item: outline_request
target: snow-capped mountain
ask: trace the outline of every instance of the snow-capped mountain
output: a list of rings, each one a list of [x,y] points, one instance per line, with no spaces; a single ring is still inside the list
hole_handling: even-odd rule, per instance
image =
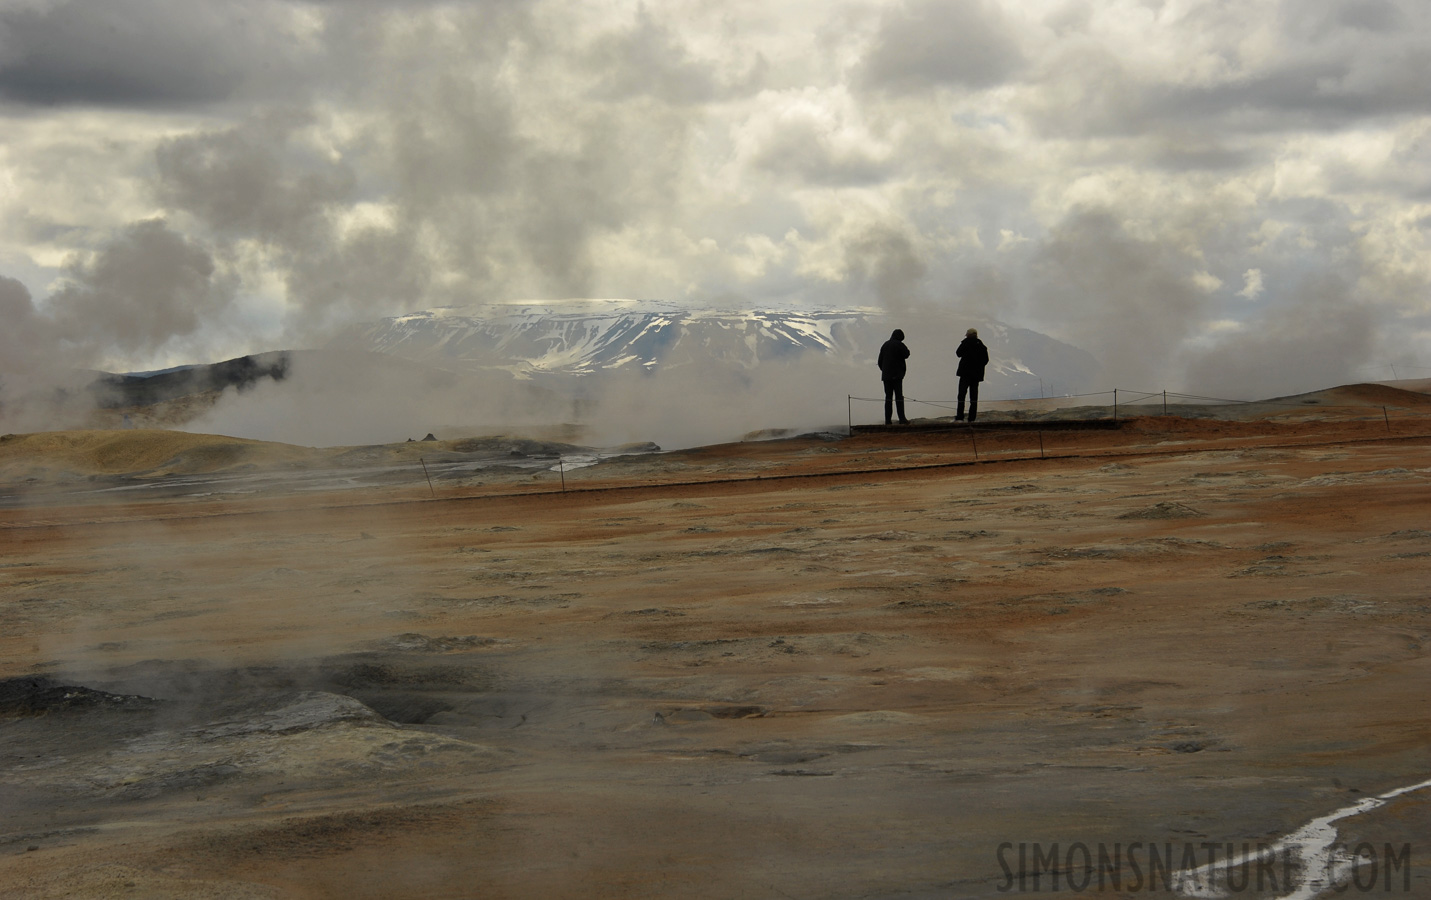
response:
[[[769,362],[812,358],[855,366],[872,365],[879,346],[896,324],[906,330],[913,355],[910,367],[952,378],[955,346],[963,336],[962,323],[912,316],[900,323],[879,309],[714,310],[685,308],[670,301],[584,300],[555,303],[523,303],[430,309],[354,326],[337,337],[331,346],[380,352],[455,368],[502,369],[521,379],[548,380],[633,370],[662,371],[711,363],[748,370]],[[1000,382],[1000,396],[1011,397],[1072,392],[1091,383],[1098,366],[1088,353],[1038,333],[986,320],[975,323],[991,353],[990,380]]]
[[[516,374],[555,373],[579,375],[636,367],[648,370],[712,358],[748,365],[805,351],[838,352],[846,340],[836,333],[862,317],[862,312],[781,312],[688,310],[663,301],[577,301],[560,304],[520,304],[438,308],[359,325],[339,337],[338,343],[405,357],[459,361],[485,367],[508,368]]]

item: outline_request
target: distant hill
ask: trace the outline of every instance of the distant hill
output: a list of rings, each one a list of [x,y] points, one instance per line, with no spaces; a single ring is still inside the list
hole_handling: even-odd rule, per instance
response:
[[[336,337],[329,347],[374,351],[439,365],[506,371],[518,378],[540,380],[552,386],[571,377],[637,370],[652,372],[699,366],[752,370],[764,364],[813,357],[870,367],[893,325],[885,312],[868,309],[732,310],[688,309],[669,301],[603,300],[540,304],[499,304],[431,309],[353,326]],[[982,338],[991,348],[990,380],[997,380],[1000,396],[1026,398],[1091,388],[1099,363],[1084,351],[1039,333],[995,322],[978,322]],[[911,364],[950,383],[955,360],[953,352],[964,330],[945,321],[929,326],[913,316],[896,324],[906,330],[914,357]]]
[[[274,351],[215,363],[184,366],[153,373],[118,374],[102,373],[85,388],[99,409],[116,409],[152,405],[212,391],[222,391],[231,387],[241,390],[249,388],[262,379],[283,380],[290,370],[290,351]]]

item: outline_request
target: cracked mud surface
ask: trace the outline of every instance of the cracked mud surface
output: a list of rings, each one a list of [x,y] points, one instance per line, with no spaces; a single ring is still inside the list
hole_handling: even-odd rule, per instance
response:
[[[1001,842],[1260,841],[1287,834],[1315,816],[1430,775],[1431,597],[1431,442],[1407,438],[1316,445],[1314,426],[1302,426],[1292,447],[1271,427],[1217,445],[1195,432],[1171,452],[1150,437],[1079,435],[1090,453],[1109,440],[1123,456],[1011,461],[894,474],[646,487],[663,458],[583,471],[588,484],[632,489],[369,503],[363,492],[124,504],[54,503],[0,512],[0,804],[0,897],[997,897],[1003,878],[994,852]],[[835,458],[874,464],[941,457],[955,438],[874,436],[845,440],[817,456],[797,442],[714,448],[679,459],[679,474],[827,471]],[[1356,834],[1412,842],[1417,891],[1431,894],[1431,867],[1424,867],[1431,800],[1411,794],[1356,825]]]

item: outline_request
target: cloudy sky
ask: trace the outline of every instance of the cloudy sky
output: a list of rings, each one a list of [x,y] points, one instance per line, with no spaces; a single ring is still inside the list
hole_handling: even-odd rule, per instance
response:
[[[665,297],[714,306],[883,305],[894,316],[947,312],[952,328],[991,318],[1043,331],[1092,351],[1106,363],[1109,386],[1200,391],[1239,397],[1363,378],[1431,377],[1431,253],[1431,5],[1421,0],[666,0],[651,2],[345,0],[0,0],[0,350],[11,369],[34,359],[130,370],[317,343],[342,323],[439,305],[524,298]]]

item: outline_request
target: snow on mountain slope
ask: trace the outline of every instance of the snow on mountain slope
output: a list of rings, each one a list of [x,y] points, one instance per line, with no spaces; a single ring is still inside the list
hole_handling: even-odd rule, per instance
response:
[[[721,310],[687,309],[671,301],[583,300],[554,303],[520,303],[431,309],[354,326],[337,337],[331,346],[379,352],[461,368],[502,369],[521,379],[585,376],[623,371],[664,371],[713,363],[728,368],[751,370],[765,363],[814,357],[855,366],[872,365],[880,343],[888,337],[892,319],[876,309]],[[1000,396],[1014,397],[1073,392],[1090,387],[1098,365],[1087,353],[1033,331],[982,320],[978,326],[991,351],[990,379],[1000,382]],[[953,378],[954,353],[963,328],[942,321],[936,325],[904,324],[914,356],[910,365],[922,365],[925,374],[946,383]]]
[[[840,345],[832,332],[840,323],[861,317],[862,313],[801,313],[689,311],[660,301],[579,301],[567,304],[498,305],[427,310],[356,326],[338,338],[338,343],[401,356],[466,362],[485,367],[502,367],[524,376],[535,372],[585,374],[634,366],[649,369],[693,360],[715,358],[752,367],[762,359],[783,357],[806,350],[837,351]]]

